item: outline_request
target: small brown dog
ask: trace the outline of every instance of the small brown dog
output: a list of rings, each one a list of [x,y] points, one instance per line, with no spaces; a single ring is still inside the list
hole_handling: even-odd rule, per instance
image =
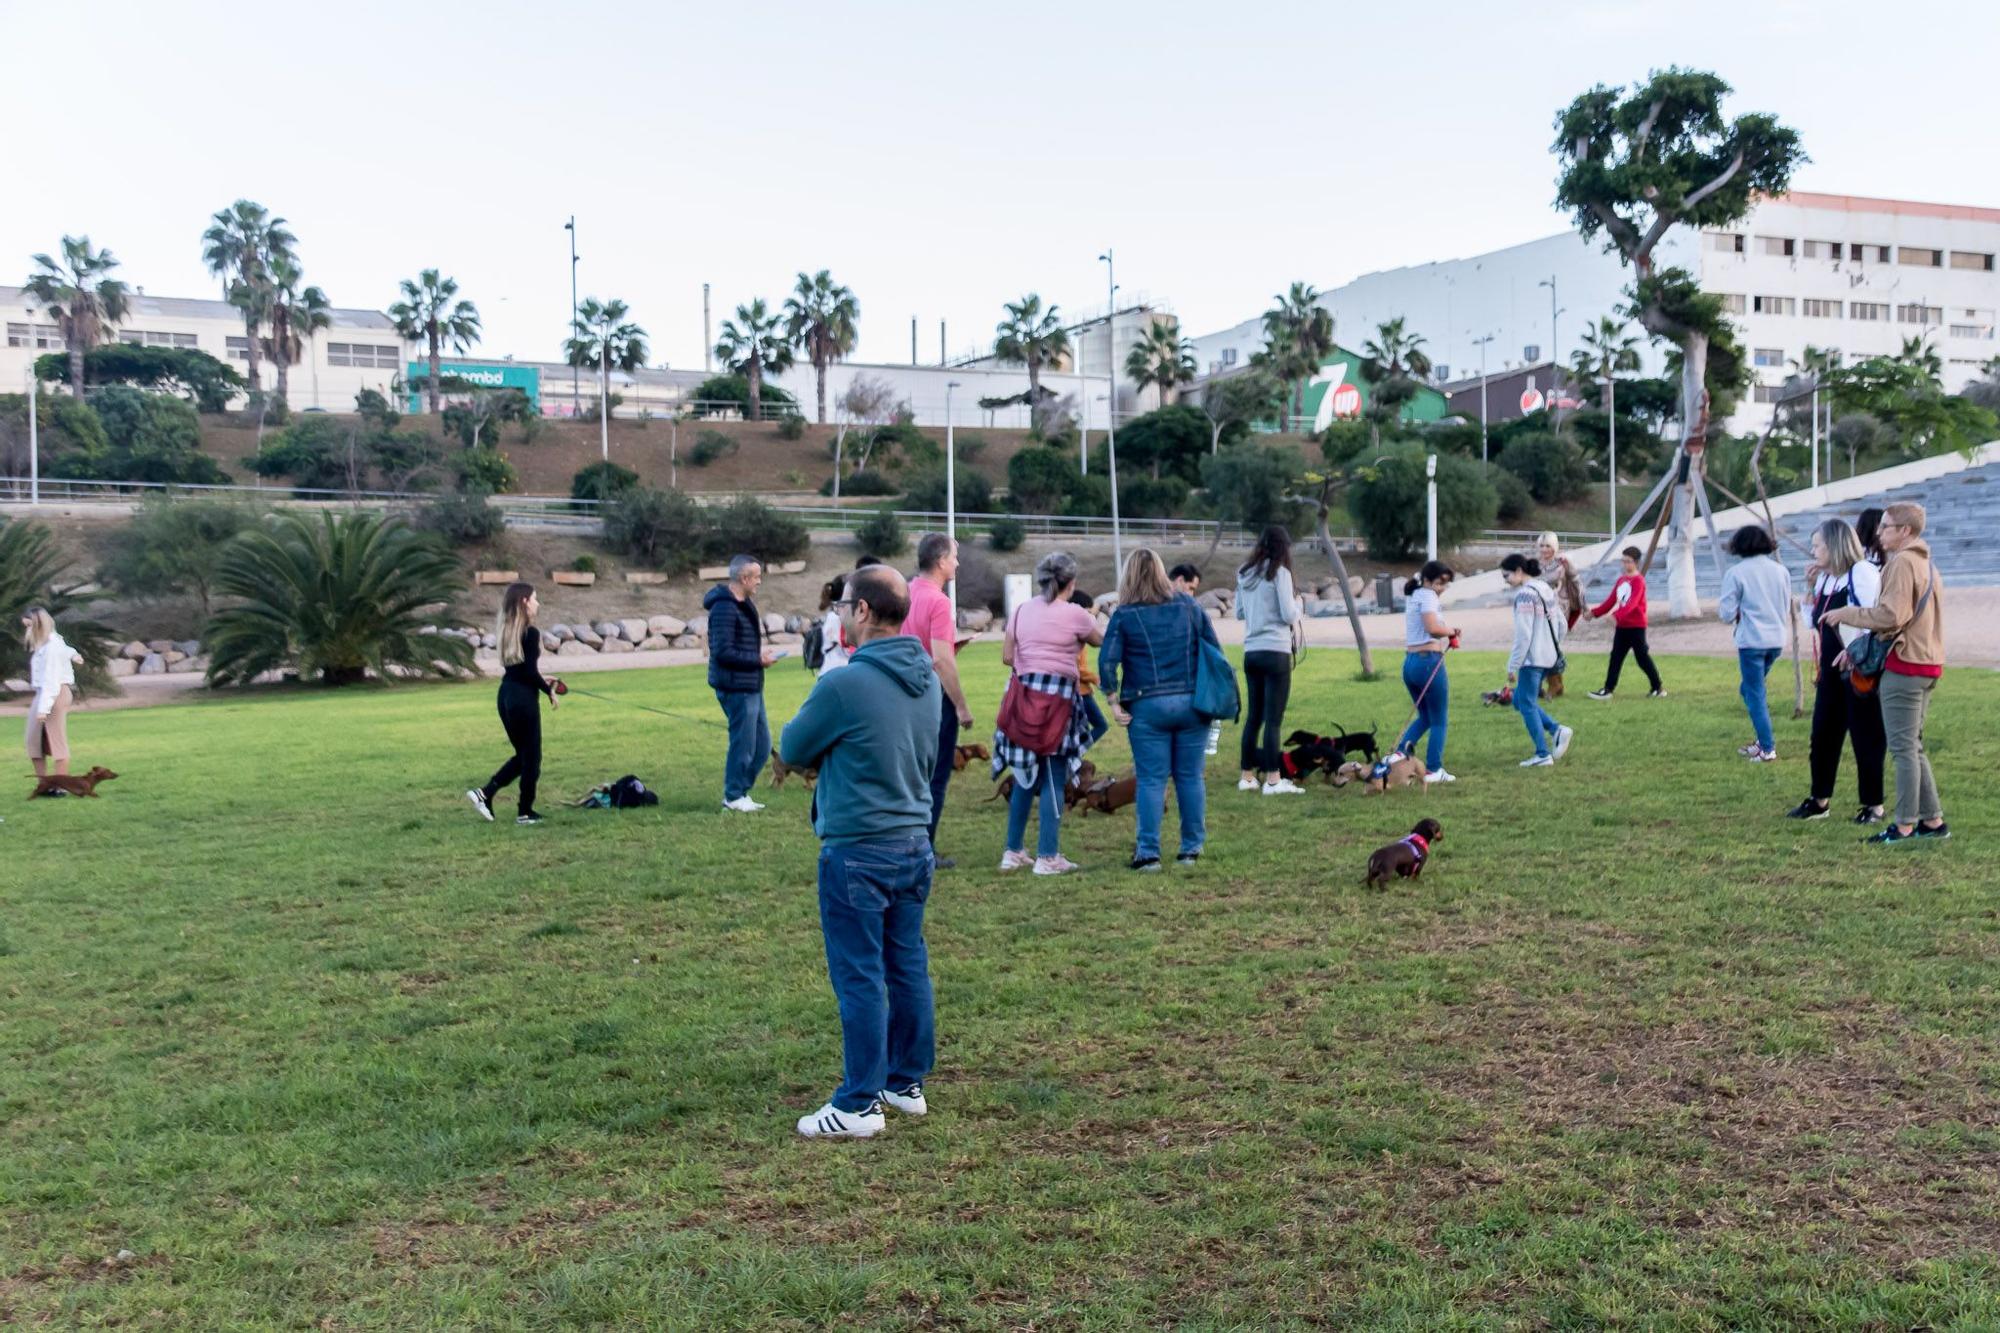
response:
[[[1082,796],[1086,815],[1091,809],[1109,815],[1124,807],[1134,804],[1136,797],[1136,775],[1120,778],[1105,778],[1092,783]]]
[[[1370,768],[1363,779],[1364,795],[1381,793],[1391,788],[1404,787],[1422,782],[1427,770],[1421,759],[1392,752]]]
[[[953,768],[955,772],[964,770],[969,763],[974,759],[991,763],[991,755],[986,745],[979,743],[957,746],[953,756]]]
[[[772,748],[770,759],[771,780],[769,786],[776,790],[793,774],[799,775],[808,791],[813,791],[817,778],[817,770],[812,768],[797,768],[784,763],[776,747]]]
[[[1087,785],[1095,778],[1096,766],[1092,761],[1082,760],[1065,789],[1066,808],[1073,809],[1083,798]],[[1010,798],[1016,784],[1011,768],[1001,777],[988,801]]]
[[[118,774],[99,765],[82,775],[50,775],[38,778],[29,798],[51,797],[63,792],[72,796],[96,798],[96,785],[116,778]]]
[[[1416,824],[1409,835],[1374,852],[1369,859],[1365,884],[1370,889],[1385,888],[1395,878],[1418,879],[1428,859],[1431,847],[1443,837],[1441,827],[1437,820],[1426,818]]]

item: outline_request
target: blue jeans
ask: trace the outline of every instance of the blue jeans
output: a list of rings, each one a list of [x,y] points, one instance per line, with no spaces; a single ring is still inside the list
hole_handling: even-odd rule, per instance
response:
[[[924,909],[932,885],[933,857],[928,835],[917,832],[895,839],[822,847],[818,869],[820,912],[830,981],[837,1001],[843,1037],[843,1080],[831,1099],[837,1109],[852,1112],[865,1110],[884,1089],[900,1091],[924,1079],[933,1063],[935,1040],[933,996],[923,932]]]
[[[932,809],[929,826],[929,836],[934,848],[950,778],[955,770],[953,761],[959,738],[959,726],[957,709],[950,697],[946,694],[942,699],[938,747],[931,784]]]
[[[1540,705],[1540,689],[1548,668],[1524,666],[1517,671],[1517,680],[1514,690],[1514,704],[1522,718],[1538,756],[1548,756],[1550,752],[1549,744],[1558,732],[1560,724]]]
[[[1767,702],[1766,677],[1782,654],[1782,649],[1739,648],[1738,655],[1741,680],[1739,692],[1750,718],[1759,746],[1767,752],[1775,750],[1775,741]]]
[[[1406,653],[1401,674],[1418,714],[1400,737],[1397,748],[1407,754],[1420,738],[1429,735],[1425,764],[1428,770],[1437,771],[1443,767],[1448,722],[1449,683],[1442,654]]]
[[[1055,857],[1059,851],[1059,839],[1063,802],[1062,798],[1067,766],[1063,760],[1045,758],[1040,765],[1037,781],[1032,789],[1016,781],[1010,796],[1006,846],[1008,850],[1022,850],[1027,821],[1039,793],[1041,808],[1037,839],[1037,855],[1044,858]]]
[[[1180,854],[1199,852],[1205,844],[1205,793],[1204,760],[1209,722],[1193,712],[1191,692],[1144,696],[1130,706],[1129,738],[1137,780],[1137,837],[1135,855],[1138,859],[1158,858],[1167,782],[1171,776],[1175,790],[1180,827]]]
[[[728,725],[728,742],[725,769],[724,801],[735,800],[750,793],[771,749],[771,740],[762,692],[716,690],[716,696],[726,716]]]
[[[1081,704],[1085,714],[1089,736],[1093,744],[1101,740],[1109,732],[1111,724],[1105,715],[1094,694],[1081,695]]]

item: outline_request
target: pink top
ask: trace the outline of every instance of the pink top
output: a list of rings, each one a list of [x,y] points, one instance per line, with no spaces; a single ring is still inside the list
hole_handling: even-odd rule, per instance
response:
[[[910,580],[910,608],[900,633],[923,641],[926,651],[934,657],[940,644],[950,654],[955,655],[955,632],[948,595],[932,579],[920,575]]]
[[[1052,604],[1042,597],[1036,597],[1018,606],[1007,630],[1013,645],[1013,668],[1016,673],[1038,673],[1078,680],[1078,649],[1096,629],[1096,620],[1089,610],[1066,600]]]

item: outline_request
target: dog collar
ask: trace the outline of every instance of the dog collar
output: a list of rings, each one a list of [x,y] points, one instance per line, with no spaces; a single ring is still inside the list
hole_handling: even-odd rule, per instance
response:
[[[1412,845],[1420,860],[1426,858],[1428,853],[1428,842],[1422,835],[1414,832],[1405,837],[1404,841]]]

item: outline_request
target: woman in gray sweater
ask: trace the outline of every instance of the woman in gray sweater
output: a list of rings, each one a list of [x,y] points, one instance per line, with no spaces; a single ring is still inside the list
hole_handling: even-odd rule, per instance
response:
[[[1244,661],[1247,695],[1242,737],[1240,791],[1260,790],[1266,795],[1299,794],[1303,791],[1282,772],[1280,746],[1291,675],[1295,627],[1303,617],[1293,584],[1290,535],[1282,526],[1267,526],[1250,557],[1238,570],[1235,615],[1246,622]]]

